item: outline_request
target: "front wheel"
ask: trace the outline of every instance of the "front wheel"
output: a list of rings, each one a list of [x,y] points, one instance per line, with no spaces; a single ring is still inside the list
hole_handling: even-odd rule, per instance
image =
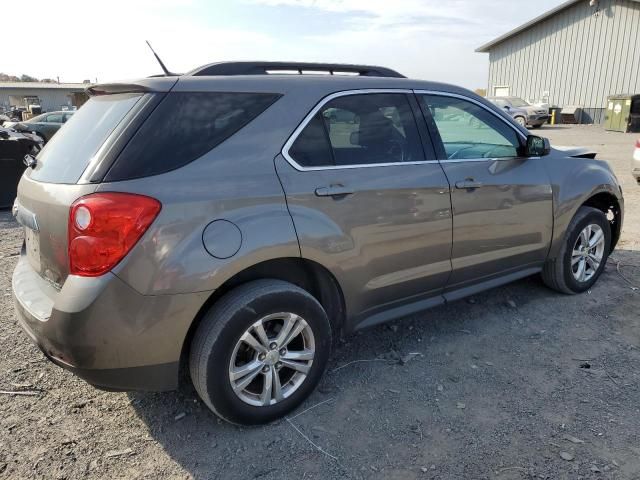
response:
[[[324,371],[329,357],[332,337],[330,324],[325,311],[318,301],[306,291],[290,283],[277,280],[258,280],[238,287],[221,298],[203,318],[194,335],[190,353],[190,371],[193,384],[201,398],[213,412],[229,422],[248,425],[267,423],[283,416],[295,408],[313,391]]]
[[[542,276],[545,284],[551,288],[563,293],[572,294],[584,292],[593,286],[603,271],[610,251],[611,241],[611,227],[606,215],[600,210],[589,207],[581,207],[578,211],[568,227],[563,245],[557,258],[549,260],[543,270]]]
[[[515,121],[521,126],[526,128],[526,120],[524,117],[518,116],[519,117],[515,117]]]

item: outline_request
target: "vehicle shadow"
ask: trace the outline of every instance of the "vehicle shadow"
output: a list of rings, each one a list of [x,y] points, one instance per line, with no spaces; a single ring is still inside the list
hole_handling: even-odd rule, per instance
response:
[[[590,292],[574,296],[558,294],[546,288],[537,275],[397,322],[356,333],[340,342],[319,388],[289,419],[258,427],[233,426],[218,419],[199,399],[186,378],[179,392],[127,394],[137,415],[147,424],[151,437],[193,478],[342,478],[383,478],[368,467],[377,464],[386,456],[386,474],[395,470],[401,479],[407,462],[415,462],[410,445],[418,441],[412,429],[416,418],[421,430],[418,437],[425,451],[446,453],[446,458],[464,458],[468,455],[466,433],[487,442],[478,454],[498,449],[504,456],[499,460],[509,464],[517,454],[525,466],[529,454],[533,463],[537,454],[535,448],[517,452],[498,446],[496,431],[503,432],[506,425],[520,425],[517,412],[496,414],[494,404],[508,397],[515,405],[524,404],[538,413],[527,417],[527,429],[549,429],[546,418],[556,414],[557,405],[539,403],[557,380],[558,361],[569,361],[576,343],[594,349],[622,331],[631,344],[640,345],[640,323],[635,312],[640,308],[640,292],[632,289],[640,285],[640,251],[618,250],[610,258],[602,277]],[[482,415],[460,418],[462,406],[445,407],[437,397],[455,391],[464,401],[487,405]],[[448,444],[430,431],[433,426],[458,428],[459,440]],[[583,400],[591,394],[583,390],[562,407],[584,409]],[[619,324],[598,324],[605,313],[620,319]],[[481,372],[494,366],[501,368],[498,378]],[[481,383],[475,384],[476,371],[486,375]],[[589,343],[582,342],[587,333],[593,337]],[[327,452],[320,453],[311,442]]]

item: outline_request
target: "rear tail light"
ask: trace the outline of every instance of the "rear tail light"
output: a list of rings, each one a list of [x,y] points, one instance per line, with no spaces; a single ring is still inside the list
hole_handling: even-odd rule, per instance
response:
[[[123,259],[153,222],[161,208],[160,202],[155,199],[141,195],[108,192],[91,194],[76,200],[71,207],[68,228],[69,274],[84,276],[99,276],[109,271]]]
[[[636,140],[636,148],[639,149],[640,149],[640,139]]]

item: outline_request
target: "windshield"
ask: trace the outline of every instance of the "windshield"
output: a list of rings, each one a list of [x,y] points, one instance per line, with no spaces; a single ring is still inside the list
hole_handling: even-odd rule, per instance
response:
[[[518,97],[513,97],[509,99],[511,103],[514,107],[525,107],[530,105],[529,103],[522,99]]]
[[[76,112],[70,118],[58,132],[46,145],[39,155],[37,165],[30,175],[30,179],[50,183],[76,183],[94,155],[124,117],[141,98],[143,94],[118,94],[93,97]]]

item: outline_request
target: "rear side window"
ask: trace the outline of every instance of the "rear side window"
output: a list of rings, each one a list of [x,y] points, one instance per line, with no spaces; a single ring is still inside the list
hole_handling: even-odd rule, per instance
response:
[[[94,155],[121,121],[140,99],[143,94],[118,94],[93,97],[80,108],[51,139],[45,146],[38,156],[38,163],[35,169],[31,171],[30,178],[39,181],[49,183],[76,183]]]
[[[425,160],[424,153],[413,112],[405,94],[388,93],[347,95],[331,100],[322,107],[296,139],[288,153],[295,162],[304,167],[335,166],[350,166],[421,161]]]
[[[264,93],[177,92],[171,92],[162,101],[140,128],[124,149],[106,176],[105,181],[117,181],[154,175],[176,169],[200,157],[234,134],[260,114],[279,98],[280,94]]]

